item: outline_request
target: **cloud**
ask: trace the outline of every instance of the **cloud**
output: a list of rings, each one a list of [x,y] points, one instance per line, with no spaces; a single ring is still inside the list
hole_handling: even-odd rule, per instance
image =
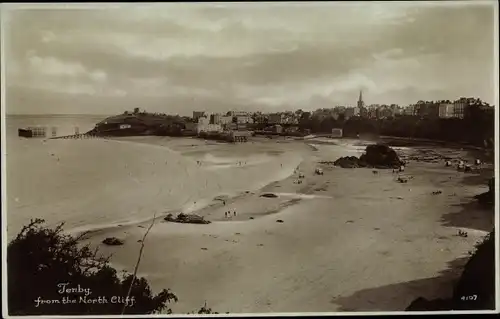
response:
[[[41,75],[45,75],[53,77],[87,77],[97,82],[104,82],[108,76],[104,72],[99,70],[93,71],[87,71],[83,65],[79,63],[64,62],[60,61],[53,57],[40,57],[30,53],[27,58],[31,72]]]
[[[9,10],[9,22],[6,30],[7,84],[17,94],[25,89],[28,95],[43,94],[48,113],[53,108],[48,101],[66,101],[66,96],[77,95],[85,112],[96,112],[101,104],[114,110],[140,101],[141,107],[149,109],[168,107],[186,113],[198,107],[219,107],[274,108],[293,105],[306,109],[315,104],[353,104],[362,88],[367,103],[408,103],[442,94],[441,98],[451,99],[464,95],[477,96],[493,103],[494,90],[493,23],[493,5],[426,4],[405,2],[395,3],[296,4],[198,4],[145,5],[107,9],[67,9]]]

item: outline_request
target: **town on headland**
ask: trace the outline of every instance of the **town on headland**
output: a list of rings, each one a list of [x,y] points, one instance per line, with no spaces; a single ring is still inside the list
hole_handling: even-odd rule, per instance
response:
[[[437,142],[466,144],[488,149],[494,149],[494,106],[479,99],[462,97],[456,100],[420,101],[405,107],[394,104],[373,104],[366,106],[361,91],[356,106],[336,106],[332,108],[323,108],[312,111],[297,110],[271,113],[238,111],[229,111],[222,114],[203,111],[193,111],[192,116],[171,115],[163,113],[150,113],[139,108],[106,118],[95,125],[93,129],[81,135],[77,127],[74,136],[62,136],[62,138],[93,136],[123,136],[146,135],[173,136],[197,136],[203,138],[234,142],[246,142],[250,136],[263,135],[268,137],[279,136],[305,137],[312,134],[327,137],[340,138],[344,137],[353,138],[376,136],[387,136],[411,139],[430,140]],[[48,137],[47,128],[19,128],[19,135],[27,137]],[[52,137],[58,137],[53,128]]]

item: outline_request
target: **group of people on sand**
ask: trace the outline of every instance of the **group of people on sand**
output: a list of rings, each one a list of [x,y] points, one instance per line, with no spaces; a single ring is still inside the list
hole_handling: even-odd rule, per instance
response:
[[[404,172],[405,168],[405,165],[404,164],[398,167],[394,167],[392,172],[395,173],[400,173]]]
[[[231,211],[226,211],[225,214],[225,218],[230,218],[231,216]],[[233,216],[236,216],[236,211],[234,211],[233,214]]]

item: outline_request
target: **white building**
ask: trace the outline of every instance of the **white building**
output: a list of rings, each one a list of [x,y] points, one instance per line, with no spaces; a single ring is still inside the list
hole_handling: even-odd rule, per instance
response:
[[[343,135],[343,130],[340,128],[333,128],[332,131],[332,135],[330,135],[334,138],[341,138]]]
[[[203,118],[199,118],[198,125],[197,123],[196,131],[199,135],[200,132],[222,132],[223,130],[222,126],[219,124],[211,124],[208,118],[202,117]]]
[[[233,117],[231,116],[221,116],[219,120],[219,123],[223,125],[225,125],[231,123],[232,123]]]
[[[236,118],[236,122],[239,124],[249,124],[253,123],[253,118],[247,115],[243,116],[239,115],[241,116],[235,116]]]
[[[411,105],[406,107],[405,107],[403,111],[403,114],[406,115],[412,115],[410,116],[416,115],[415,112],[415,106]]]
[[[443,103],[439,105],[439,118],[450,118],[454,116],[455,110],[454,104],[448,103]]]
[[[453,104],[453,117],[464,119],[465,115],[465,112],[466,108],[470,105],[466,102],[458,101]]]
[[[244,111],[232,111],[228,112],[230,113],[229,115],[234,117],[241,116],[249,116],[248,112]]]

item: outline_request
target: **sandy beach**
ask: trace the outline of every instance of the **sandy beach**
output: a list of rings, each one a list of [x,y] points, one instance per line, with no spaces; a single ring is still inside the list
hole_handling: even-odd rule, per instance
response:
[[[64,220],[68,231],[94,230],[84,242],[98,247],[104,255],[112,254],[111,263],[118,269],[133,270],[139,252],[140,242],[155,213],[158,217],[147,239],[138,275],[148,278],[154,291],[169,287],[180,299],[171,306],[175,313],[184,313],[199,309],[205,303],[215,311],[236,313],[283,312],[385,311],[404,310],[415,297],[435,298],[448,296],[470,250],[494,225],[493,213],[476,205],[471,197],[487,190],[486,181],[493,173],[492,163],[483,165],[480,172],[468,173],[458,172],[440,160],[428,162],[411,161],[403,175],[414,177],[405,184],[397,183],[393,170],[345,169],[319,163],[350,155],[360,155],[366,143],[344,140],[335,141],[311,140],[306,141],[255,139],[246,144],[232,145],[189,138],[136,137],[113,140],[79,140],[62,141],[18,140],[8,144],[8,234],[11,238],[31,216],[45,218],[51,226]],[[198,213],[213,223],[206,225],[179,224],[163,221],[165,213],[182,211]],[[407,158],[431,152],[454,158],[467,158],[465,151],[430,148],[423,149],[399,147],[398,151]],[[109,247],[101,244],[102,239],[112,236],[125,240],[125,245]],[[468,238],[456,236],[458,229],[468,231]],[[324,169],[324,175],[313,174],[316,167]],[[265,193],[274,193],[276,198],[261,197]],[[437,190],[443,191],[438,196],[431,193]],[[299,173],[305,176],[299,185]],[[233,212],[228,219],[225,215],[226,211]],[[38,166],[33,165],[33,158],[37,159]]]

